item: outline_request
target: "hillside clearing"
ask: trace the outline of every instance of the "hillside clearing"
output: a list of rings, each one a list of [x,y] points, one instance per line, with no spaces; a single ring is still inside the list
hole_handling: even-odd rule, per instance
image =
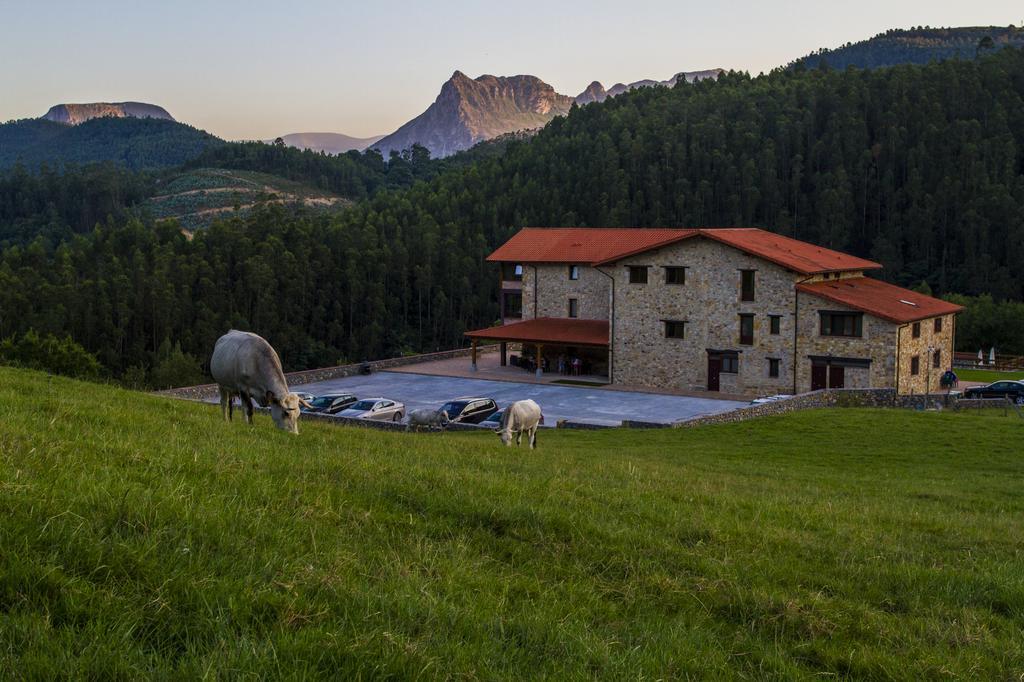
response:
[[[654,678],[702,677],[811,678],[823,673],[855,677],[1015,679],[1024,672],[1024,507],[1020,420],[989,415],[870,410],[813,411],[739,424],[687,430],[544,432],[536,452],[503,448],[492,434],[414,435],[304,423],[298,438],[274,429],[265,415],[255,426],[221,423],[216,408],[0,367],[0,668],[26,678],[250,675],[277,677]]]
[[[166,181],[157,194],[142,204],[142,208],[158,219],[176,219],[185,228],[190,230],[207,226],[213,219],[230,212],[246,212],[258,206],[274,204],[293,204],[321,210],[342,209],[352,205],[351,201],[326,191],[269,174],[251,171],[210,168],[202,168],[184,172]]]

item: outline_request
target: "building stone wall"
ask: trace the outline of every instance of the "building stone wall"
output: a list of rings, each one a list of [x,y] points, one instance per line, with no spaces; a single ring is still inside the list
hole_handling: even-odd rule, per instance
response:
[[[611,363],[614,383],[678,390],[707,390],[708,380],[708,349],[737,352],[738,372],[719,374],[719,392],[756,395],[811,392],[813,356],[868,360],[868,367],[844,365],[843,389],[899,389],[899,394],[920,393],[936,388],[939,375],[951,364],[955,321],[951,315],[944,316],[942,333],[934,333],[934,318],[923,320],[921,337],[913,340],[910,325],[900,325],[862,313],[862,337],[825,337],[820,334],[820,311],[860,311],[804,292],[796,293],[796,283],[864,276],[861,271],[807,277],[714,240],[693,238],[595,269],[581,264],[579,280],[569,280],[569,264],[524,264],[522,284],[522,320],[538,317],[568,318],[570,298],[577,298],[579,319],[610,319],[611,281],[613,277],[615,313],[612,323]],[[741,270],[755,271],[755,301],[741,301]],[[752,345],[740,344],[740,314],[753,314],[754,336]],[[664,271],[667,266],[686,267],[686,281],[684,285],[666,284]],[[685,322],[685,338],[665,338],[665,320]],[[648,266],[648,283],[630,284],[628,266]],[[942,350],[942,368],[933,368],[929,347]],[[919,375],[911,376],[911,356],[920,356]],[[779,334],[770,334],[770,316],[780,318]],[[779,377],[770,377],[770,359],[778,359]]]
[[[862,337],[840,337],[822,336],[820,332],[820,312],[826,311],[858,313],[862,311],[803,292],[799,292],[799,317],[798,342],[796,354],[797,378],[796,393],[812,391],[812,361],[809,356],[829,356],[870,360],[868,369],[844,367],[844,388],[893,388],[895,384],[895,364],[896,324],[862,313]]]
[[[954,315],[941,316],[942,322],[942,331],[937,334],[934,330],[935,318],[928,318],[920,321],[921,331],[919,338],[913,338],[913,323],[902,325],[898,334],[898,390],[900,394],[920,394],[938,390],[939,379],[944,371],[951,367],[954,341]],[[916,376],[911,374],[913,356],[918,356],[920,360],[919,371]],[[932,353],[935,349],[941,353],[940,365],[938,369],[934,367]]]
[[[539,317],[567,318],[569,313],[569,298],[576,298],[578,302],[578,319],[608,320],[610,307],[610,279],[592,267],[579,265],[580,276],[578,280],[569,280],[569,264],[526,264],[522,272],[523,320]]]
[[[794,328],[793,296],[798,274],[723,244],[696,237],[601,268],[615,277],[615,306],[613,350],[614,382],[670,389],[706,390],[708,377],[708,349],[738,352],[738,373],[721,373],[719,390],[724,393],[745,393],[772,394],[793,392],[792,347]],[[741,270],[755,270],[755,301],[741,302]],[[754,345],[740,345],[740,313],[754,314]],[[684,285],[666,284],[664,267],[687,267]],[[685,321],[685,339],[665,337],[664,320]],[[647,284],[630,284],[628,267],[632,265],[649,266]],[[779,359],[780,370],[777,379],[769,376],[769,358]],[[780,316],[780,334],[770,335],[770,315]]]

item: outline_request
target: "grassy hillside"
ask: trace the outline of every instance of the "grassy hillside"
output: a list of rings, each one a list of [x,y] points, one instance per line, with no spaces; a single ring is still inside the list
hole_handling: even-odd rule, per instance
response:
[[[28,678],[87,677],[98,679],[260,675],[269,677],[666,678],[686,677],[817,678],[820,673],[881,678],[1017,678],[1024,672],[1023,463],[1018,446],[1024,424],[1015,417],[875,411],[817,411],[737,425],[688,430],[542,433],[538,452],[503,449],[492,434],[415,435],[304,424],[298,438],[275,430],[265,416],[253,427],[223,424],[214,408],[0,368],[0,669]]]
[[[309,207],[325,209],[335,209],[350,206],[351,202],[332,193],[269,174],[242,170],[198,168],[171,177],[158,186],[156,195],[143,202],[142,208],[157,219],[176,218],[188,230],[207,226],[215,219],[239,211],[244,212],[268,203],[299,204]]]

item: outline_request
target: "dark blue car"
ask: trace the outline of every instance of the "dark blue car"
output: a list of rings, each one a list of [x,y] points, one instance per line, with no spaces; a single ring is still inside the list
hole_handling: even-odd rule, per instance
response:
[[[1013,380],[1001,380],[985,386],[972,387],[964,390],[964,398],[1005,398],[1019,405],[1024,405],[1024,382]]]

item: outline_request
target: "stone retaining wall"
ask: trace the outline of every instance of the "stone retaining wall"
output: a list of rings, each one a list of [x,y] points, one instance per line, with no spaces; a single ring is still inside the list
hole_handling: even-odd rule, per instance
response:
[[[673,426],[685,428],[713,424],[738,422],[761,417],[808,409],[847,407],[885,407],[909,409],[936,409],[955,408],[959,399],[957,395],[938,394],[920,395],[897,395],[894,389],[888,388],[876,389],[824,389],[801,394],[785,399],[737,409],[730,412],[693,418],[674,423]]]
[[[471,348],[461,348],[442,352],[413,355],[324,368],[292,372],[285,375],[289,386],[299,386],[310,383],[358,375],[362,373],[364,365],[368,365],[373,372],[422,363],[470,356]],[[155,392],[159,395],[191,400],[206,401],[218,398],[218,389],[215,383],[195,386],[178,388]],[[489,344],[478,347],[478,353],[495,352],[498,348],[498,344]]]

